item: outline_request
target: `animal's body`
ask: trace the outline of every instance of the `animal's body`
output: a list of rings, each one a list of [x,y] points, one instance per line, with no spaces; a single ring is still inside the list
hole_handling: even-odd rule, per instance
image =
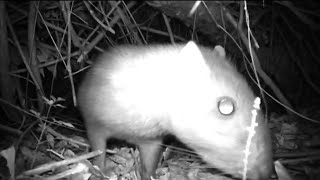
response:
[[[106,140],[113,138],[123,139],[138,146],[141,159],[143,180],[149,179],[153,174],[159,159],[160,145],[165,134],[173,134],[181,141],[196,152],[210,165],[237,177],[242,177],[244,152],[248,136],[247,129],[251,123],[253,104],[255,97],[244,78],[236,70],[225,56],[225,51],[220,45],[213,49],[195,45],[197,44],[190,42],[186,44],[175,45],[123,46],[114,48],[102,54],[87,73],[78,93],[79,106],[85,121],[92,150],[106,150]],[[270,136],[268,128],[260,112],[258,112],[257,121],[259,125],[255,128],[256,133],[252,140],[250,149],[251,153],[248,160],[248,178],[256,180],[269,178],[272,167],[272,160]],[[94,160],[101,169],[105,167],[105,153]]]

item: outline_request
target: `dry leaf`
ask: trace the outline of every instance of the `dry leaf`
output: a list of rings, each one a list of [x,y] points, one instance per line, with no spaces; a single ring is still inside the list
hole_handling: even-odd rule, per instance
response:
[[[10,175],[12,180],[14,179],[15,171],[15,154],[16,152],[14,146],[12,146],[7,149],[1,151],[0,154],[2,156],[7,160],[7,166],[10,172]]]

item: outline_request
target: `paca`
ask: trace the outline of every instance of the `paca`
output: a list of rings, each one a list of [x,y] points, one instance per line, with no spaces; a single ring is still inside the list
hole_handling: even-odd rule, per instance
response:
[[[118,138],[136,144],[140,151],[142,180],[146,180],[153,176],[158,162],[161,149],[160,145],[164,136],[168,134],[174,135],[182,142],[199,154],[206,163],[236,177],[242,177],[244,152],[248,136],[247,129],[250,125],[252,116],[253,102],[255,97],[244,78],[238,73],[225,56],[225,51],[221,46],[217,46],[213,49],[197,46],[193,41],[186,44],[174,45],[120,46],[102,54],[87,73],[78,93],[79,106],[85,121],[92,150],[106,150],[106,141],[110,138]],[[268,128],[263,119],[262,115],[258,112],[257,121],[259,125],[255,128],[256,132],[251,143],[247,175],[248,179],[257,180],[268,179],[272,168],[271,140]],[[104,170],[105,153],[95,159],[94,163]]]

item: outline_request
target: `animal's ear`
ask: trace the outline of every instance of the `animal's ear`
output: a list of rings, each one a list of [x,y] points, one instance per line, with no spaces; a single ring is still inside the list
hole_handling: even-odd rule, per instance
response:
[[[184,67],[186,67],[194,72],[198,72],[205,73],[207,76],[210,72],[210,71],[203,56],[201,51],[201,47],[198,47],[193,41],[189,41],[181,50],[180,53],[180,57],[182,61]]]
[[[192,41],[189,41],[182,49],[180,53],[183,57],[188,58],[185,60],[192,60],[199,61],[199,59],[203,59],[201,52],[197,45]],[[198,61],[197,63],[199,63]]]
[[[201,47],[198,47],[193,41],[189,41],[181,50],[179,56],[181,60],[183,69],[185,70],[185,74],[186,74],[197,81],[206,79],[210,77],[210,70],[202,54],[202,52]]]
[[[225,50],[222,46],[219,45],[215,46],[214,50],[216,54],[217,52],[217,55],[223,58],[226,56]]]

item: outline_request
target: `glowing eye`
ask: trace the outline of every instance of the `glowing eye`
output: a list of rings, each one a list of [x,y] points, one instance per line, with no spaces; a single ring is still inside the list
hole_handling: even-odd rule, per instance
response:
[[[229,97],[223,97],[219,100],[218,104],[218,108],[219,112],[223,115],[229,115],[233,114],[233,113],[235,109],[235,104],[233,99]]]

